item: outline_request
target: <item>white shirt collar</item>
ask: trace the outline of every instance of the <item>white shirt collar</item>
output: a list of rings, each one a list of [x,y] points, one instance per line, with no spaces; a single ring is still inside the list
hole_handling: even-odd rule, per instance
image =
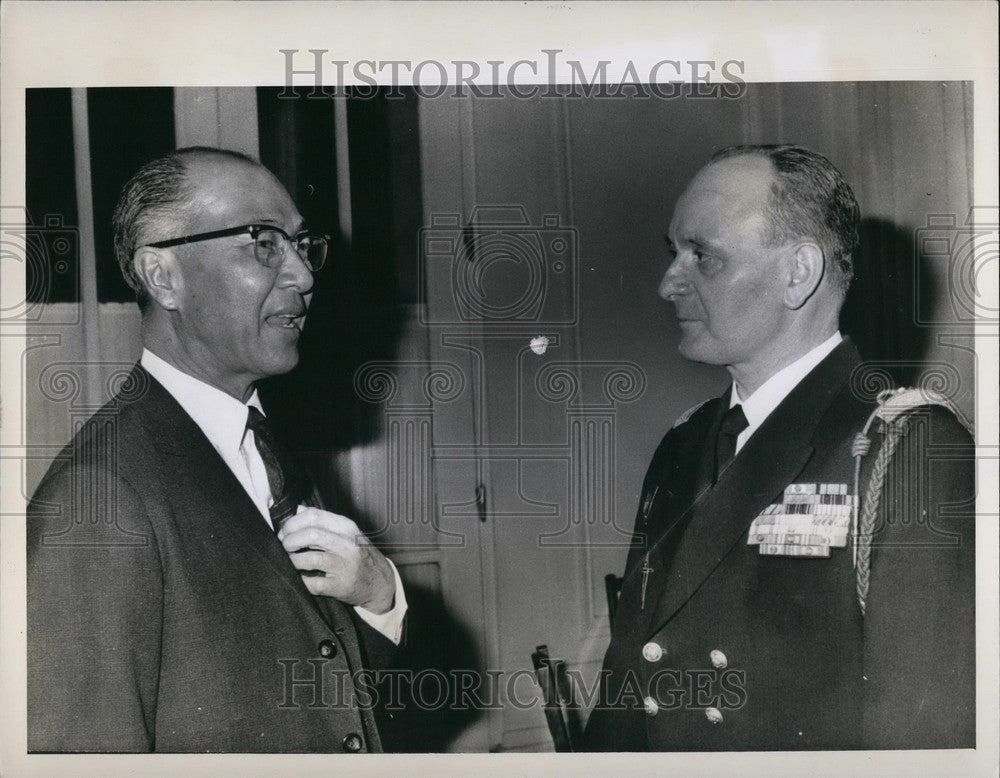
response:
[[[233,457],[237,457],[245,432],[249,405],[262,411],[256,388],[246,404],[210,385],[183,372],[148,350],[143,348],[140,363],[174,398],[195,422],[227,462]]]
[[[219,390],[179,370],[145,348],[139,363],[170,393],[197,424],[254,501],[265,520],[270,524],[268,505],[270,495],[265,467],[256,446],[250,444],[246,447],[247,459],[241,458],[240,452],[246,428],[249,405],[263,412],[256,389],[246,404]],[[395,581],[395,606],[385,614],[375,614],[359,606],[354,607],[360,618],[396,644],[400,642],[407,605],[405,593],[396,567],[390,561]]]
[[[841,333],[837,331],[828,339],[773,375],[745,400],[740,398],[735,383],[732,387],[730,407],[741,404],[748,423],[747,429],[739,436],[738,445],[752,434],[810,371],[838,346],[842,339]]]

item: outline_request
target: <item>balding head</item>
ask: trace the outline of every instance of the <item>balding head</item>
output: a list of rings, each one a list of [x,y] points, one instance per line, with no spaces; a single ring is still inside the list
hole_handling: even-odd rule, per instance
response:
[[[804,173],[782,174],[766,147],[747,147],[720,154],[699,171],[676,203],[668,234],[673,259],[661,282],[660,294],[676,307],[682,337],[678,350],[691,360],[727,366],[744,398],[776,372],[835,333],[846,281],[841,280],[843,264],[851,259],[843,240],[844,229],[828,220],[821,205],[830,201],[823,187],[807,194],[805,203],[793,199],[804,186]],[[810,155],[804,150],[790,150],[793,156]]]
[[[791,145],[743,145],[722,149],[711,157],[709,164],[738,157],[752,157],[769,161],[774,176],[764,212],[770,223],[770,241],[775,244],[806,238],[816,241],[823,250],[831,280],[843,300],[853,277],[853,255],[857,244],[860,213],[854,193],[839,171],[826,157],[803,147]]]
[[[146,163],[124,186],[113,216],[115,254],[125,280],[136,293],[140,308],[145,311],[149,301],[145,287],[134,266],[136,248],[160,240],[167,239],[185,232],[198,197],[197,187],[190,174],[192,170],[204,165],[232,163],[260,167],[259,162],[248,156],[234,151],[207,147],[185,147]]]

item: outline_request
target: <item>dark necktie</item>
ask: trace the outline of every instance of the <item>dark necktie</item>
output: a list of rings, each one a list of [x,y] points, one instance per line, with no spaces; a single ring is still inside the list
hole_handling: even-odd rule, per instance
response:
[[[285,454],[277,444],[265,416],[256,407],[250,406],[246,427],[253,432],[255,443],[264,465],[273,502],[269,510],[273,528],[277,532],[285,520],[295,514],[298,506],[308,492],[307,481],[304,474],[292,458]]]
[[[728,410],[723,417],[716,442],[715,473],[713,484],[718,481],[718,478],[735,456],[736,445],[739,434],[748,427],[748,423],[741,405],[735,405]]]

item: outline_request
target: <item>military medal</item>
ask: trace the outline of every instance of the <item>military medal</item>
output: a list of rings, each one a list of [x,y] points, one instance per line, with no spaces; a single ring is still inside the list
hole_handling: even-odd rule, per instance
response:
[[[641,569],[642,577],[640,599],[640,610],[644,610],[649,575],[654,570],[649,564],[649,554],[648,550],[643,559],[643,565]],[[649,515],[658,492],[659,486],[655,485],[646,495],[642,503],[641,512],[644,526],[648,523]]]
[[[747,541],[748,545],[758,545],[760,555],[806,557],[829,557],[831,548],[846,547],[855,497],[848,492],[846,484],[801,483],[789,485],[784,491],[782,502],[769,505],[751,524]]]
[[[640,598],[640,611],[644,610],[646,595],[648,580],[650,573],[653,572],[653,568],[649,564],[649,552],[647,552],[643,560],[643,565],[641,569],[642,575]]]

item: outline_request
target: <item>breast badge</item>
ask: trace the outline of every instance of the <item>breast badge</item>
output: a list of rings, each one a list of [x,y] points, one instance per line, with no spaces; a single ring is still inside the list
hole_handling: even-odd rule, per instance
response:
[[[760,555],[804,557],[829,557],[831,547],[845,547],[850,530],[851,514],[856,497],[848,493],[848,484],[801,483],[787,485],[781,502],[769,505],[750,525],[747,545],[758,545]]]

